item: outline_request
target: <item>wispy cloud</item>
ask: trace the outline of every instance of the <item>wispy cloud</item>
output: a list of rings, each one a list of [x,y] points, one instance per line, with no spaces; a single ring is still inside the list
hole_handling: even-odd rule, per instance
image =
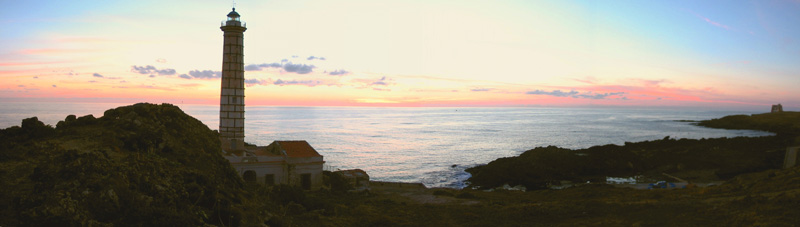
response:
[[[391,80],[389,79],[388,81],[386,76],[383,76],[382,78],[378,80],[371,83],[371,85],[378,85],[385,86],[389,85]]]
[[[572,80],[574,80],[582,83],[591,84],[596,84],[598,83],[598,79],[592,76],[588,76],[583,78],[577,78]]]
[[[282,63],[270,63],[256,64],[252,64],[245,66],[245,71],[260,71],[269,68],[281,68],[287,72],[301,74],[307,74],[313,72],[314,65],[302,64],[296,64],[291,62],[285,61],[280,62]]]
[[[302,85],[312,87],[323,84],[322,81],[318,80],[283,80],[279,79],[273,82],[274,85],[284,86],[285,85]]]
[[[220,78],[221,76],[221,72],[219,71],[205,70],[199,71],[201,70],[193,70],[189,72],[189,76],[190,75],[195,78],[206,79]]]
[[[260,71],[266,68],[281,68],[283,64],[279,63],[264,63],[262,64],[252,64],[245,66],[245,70],[248,71]]]
[[[179,78],[188,79],[214,79],[222,77],[221,76],[221,72],[219,71],[205,70],[193,70],[186,74],[182,74],[178,76]]]
[[[586,93],[577,95],[572,97],[577,98],[596,99],[605,99],[608,97],[613,96],[617,96],[625,94],[625,92],[621,92],[601,93],[596,93],[588,92]],[[622,97],[620,98],[624,98],[626,97]]]
[[[158,69],[154,66],[150,65],[144,66],[139,66],[133,65],[131,68],[131,72],[135,72],[141,74],[149,74],[168,75],[172,75],[176,74],[176,70],[167,68],[168,69]]]
[[[669,82],[668,81],[664,79],[656,80],[637,79],[636,79],[634,79],[640,82],[646,87],[656,87],[660,86],[660,84],[667,82]]]
[[[576,95],[578,94],[578,92],[573,90],[569,92],[564,92],[560,90],[556,90],[548,92],[549,91],[539,90],[533,90],[535,91],[530,91],[526,92],[526,94],[533,95],[546,95],[558,97],[566,97]]]
[[[98,78],[102,78],[111,80],[122,79],[122,77],[111,77],[105,76],[101,74],[97,73],[93,73],[92,76]]]
[[[247,87],[249,87],[257,85],[267,85],[272,84],[272,82],[271,80],[253,79],[246,79],[244,82]]]
[[[711,25],[722,28],[727,30],[731,30],[733,29],[729,26],[716,21],[714,21],[706,17],[694,12],[695,11],[687,10],[695,16],[706,22]]]
[[[384,76],[380,77],[382,78],[377,79],[363,78],[353,79],[351,82],[355,84],[358,88],[362,89],[366,88],[385,87],[387,87],[395,84],[394,80],[388,77]]]
[[[78,53],[95,52],[98,50],[96,49],[67,49],[49,48],[45,48],[43,49],[24,49],[19,51],[20,54],[31,55],[46,55],[65,54]]]
[[[111,88],[126,89],[130,89],[128,88],[137,89],[149,89],[153,90],[172,91],[176,91],[176,89],[168,87],[164,87],[152,85],[138,85],[136,86],[114,86]]]
[[[294,64],[290,62],[286,63],[284,63],[283,68],[285,71],[300,74],[306,74],[312,72],[314,67],[316,66],[311,65],[301,64]]]
[[[569,97],[573,98],[594,99],[605,99],[612,96],[619,96],[625,94],[625,92],[596,93],[589,91],[583,93],[573,90],[566,92],[559,90],[548,91],[540,90],[536,90],[532,91],[529,91],[525,94],[534,95],[545,95],[557,97]],[[624,98],[623,96],[619,98]]]
[[[52,64],[63,63],[67,61],[50,61],[48,62],[0,62],[0,66],[7,67],[21,66],[40,65],[48,65]]]
[[[349,73],[348,71],[340,69],[341,70],[335,70],[328,73],[330,75],[335,75],[333,76],[341,75],[345,75]]]

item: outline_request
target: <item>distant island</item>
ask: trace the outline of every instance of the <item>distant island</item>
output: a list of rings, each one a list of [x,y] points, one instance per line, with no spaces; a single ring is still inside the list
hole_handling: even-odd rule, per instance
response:
[[[517,157],[503,158],[469,169],[471,187],[464,189],[374,186],[370,192],[348,193],[336,177],[327,173],[324,189],[314,192],[283,185],[269,187],[245,183],[220,153],[218,133],[173,105],[141,103],[107,110],[102,117],[69,115],[55,126],[46,125],[34,117],[23,120],[21,125],[0,130],[0,226],[260,226],[390,226],[599,225],[793,225],[800,222],[799,209],[800,167],[781,169],[786,148],[800,144],[800,113],[794,112],[733,116],[698,122],[699,126],[734,129],[753,129],[774,132],[775,136],[703,139],[699,140],[665,138],[660,140],[601,146],[575,150],[553,147],[534,148]],[[693,182],[719,182],[717,186],[667,190],[645,190],[617,187],[605,183],[605,177],[633,177],[656,181],[678,178]],[[528,192],[496,189],[506,184],[510,186],[524,186]],[[556,190],[552,186],[570,183],[573,187]]]

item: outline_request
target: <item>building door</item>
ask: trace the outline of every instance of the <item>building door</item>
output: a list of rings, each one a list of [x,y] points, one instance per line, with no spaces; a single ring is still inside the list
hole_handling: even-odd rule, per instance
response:
[[[311,188],[311,174],[301,174],[301,185],[304,190],[310,190]]]
[[[246,183],[256,183],[256,174],[254,171],[250,170],[243,172],[243,178]]]

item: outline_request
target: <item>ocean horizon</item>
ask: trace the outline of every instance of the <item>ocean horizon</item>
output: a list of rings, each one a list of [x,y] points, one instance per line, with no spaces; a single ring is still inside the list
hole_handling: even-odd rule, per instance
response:
[[[749,130],[729,130],[698,127],[689,122],[723,117],[728,115],[764,113],[750,110],[705,110],[693,108],[667,108],[539,107],[303,107],[247,106],[246,111],[245,142],[264,146],[275,140],[307,140],[324,158],[329,169],[364,169],[374,181],[420,182],[429,187],[442,187],[463,188],[469,175],[464,169],[503,157],[515,156],[527,150],[543,146],[555,146],[572,149],[587,148],[592,146],[661,139],[665,137],[690,139],[772,135],[772,133]],[[84,116],[90,114],[100,118],[107,109],[132,104],[106,103],[12,103],[3,103],[0,109],[0,129],[19,125],[22,119],[37,116],[44,124],[54,125],[68,115]],[[219,122],[217,105],[175,104],[185,112],[203,122],[212,130],[217,130]]]

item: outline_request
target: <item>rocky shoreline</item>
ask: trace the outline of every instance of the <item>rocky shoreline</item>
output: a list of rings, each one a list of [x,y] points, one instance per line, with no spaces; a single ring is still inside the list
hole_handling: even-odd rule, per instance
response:
[[[663,225],[668,224],[709,225],[791,225],[799,223],[800,168],[780,169],[785,148],[799,143],[800,115],[793,112],[747,116],[733,116],[697,123],[706,127],[743,128],[776,132],[775,136],[748,138],[726,138],[693,140],[664,138],[660,140],[601,146],[575,150],[552,147],[535,148],[517,157],[500,159],[469,170],[474,176],[469,180],[476,188],[490,188],[504,184],[525,186],[529,192],[497,190],[491,192],[471,189],[440,189],[376,187],[370,193],[352,194],[332,188],[311,192],[283,186],[268,187],[245,184],[216,150],[220,145],[215,132],[171,104],[156,105],[141,103],[107,110],[102,118],[69,116],[54,127],[46,125],[34,118],[24,119],[22,125],[0,130],[0,226],[157,226],[168,225],[191,226],[373,226],[439,225],[443,226],[528,225]],[[654,180],[666,179],[664,173],[694,182],[725,181],[722,185],[678,190],[641,190],[591,183],[552,191],[548,186],[565,182],[600,182],[606,177],[645,176]]]

